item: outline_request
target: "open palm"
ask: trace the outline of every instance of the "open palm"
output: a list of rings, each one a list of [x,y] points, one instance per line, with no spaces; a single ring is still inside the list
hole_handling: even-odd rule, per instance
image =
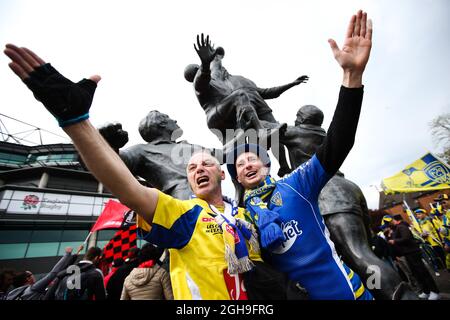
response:
[[[372,45],[372,25],[371,20],[367,20],[367,14],[360,11],[356,15],[352,16],[347,32],[342,49],[339,48],[334,40],[330,39],[329,42],[335,58],[344,70],[363,71],[368,61]]]
[[[201,40],[198,34],[197,37],[197,47],[194,43],[194,47],[202,62],[202,64],[206,64],[209,65],[209,64],[214,58],[216,54],[214,47],[211,45],[211,41],[209,39],[209,35],[207,35],[205,40],[203,33],[201,35]]]

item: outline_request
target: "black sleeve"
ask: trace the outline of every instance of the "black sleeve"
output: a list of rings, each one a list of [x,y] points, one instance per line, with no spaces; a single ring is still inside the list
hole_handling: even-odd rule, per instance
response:
[[[401,245],[406,243],[412,240],[413,238],[411,232],[408,227],[404,226],[398,226],[398,234],[399,236],[394,239],[395,243],[396,244]]]
[[[31,287],[31,290],[38,292],[45,292],[45,290],[50,283],[56,278],[57,274],[63,270],[65,270],[71,263],[72,265],[73,257],[70,253],[65,253],[65,254],[58,262],[48,274],[39,280],[34,283]]]
[[[337,172],[353,146],[361,108],[363,96],[363,87],[359,88],[348,88],[341,86],[339,97],[336,109],[325,139],[323,143],[317,150],[316,155],[325,170],[328,174],[333,175]]]

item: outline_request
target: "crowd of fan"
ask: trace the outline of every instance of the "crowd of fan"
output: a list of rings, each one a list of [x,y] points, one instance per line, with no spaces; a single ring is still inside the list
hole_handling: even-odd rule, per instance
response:
[[[66,248],[66,253],[46,276],[36,281],[33,273],[29,271],[21,272],[15,272],[11,270],[3,270],[0,274],[0,299],[9,300],[110,300],[173,300],[173,294],[169,274],[166,266],[161,261],[164,251],[151,244],[147,243],[140,249],[136,247],[129,250],[127,259],[115,259],[106,275],[97,267],[102,258],[102,250],[97,247],[89,248],[83,258],[79,261],[78,252],[82,250],[81,246],[76,254],[72,254],[72,248]]]
[[[382,220],[379,233],[373,239],[373,248],[376,255],[387,261],[395,268],[405,281],[409,282],[411,286],[418,293],[419,298],[433,300],[439,299],[439,289],[430,273],[430,269],[437,277],[441,276],[440,271],[446,269],[450,273],[450,206],[448,194],[441,194],[436,200],[437,204],[428,211],[422,208],[414,210],[414,216],[409,219],[411,224],[404,221],[401,215],[385,215]]]
[[[165,251],[147,242],[141,249],[135,247],[130,249],[126,259],[115,259],[106,271],[102,272],[99,268],[103,251],[97,247],[90,247],[82,258],[78,256],[84,246],[79,247],[77,252],[72,255],[72,248],[68,247],[65,254],[48,274],[37,281],[31,271],[17,272],[10,270],[0,271],[0,300],[150,300],[172,300],[173,296],[168,265]],[[400,215],[385,215],[381,222],[380,231],[373,239],[373,249],[376,255],[391,264],[406,282],[418,293],[419,297],[434,300],[439,298],[439,290],[428,269],[433,270],[436,276],[440,276],[441,269],[446,269],[450,273],[450,208],[447,194],[442,194],[438,199],[438,205],[428,212],[424,209],[418,209],[413,212],[417,223],[408,224]]]

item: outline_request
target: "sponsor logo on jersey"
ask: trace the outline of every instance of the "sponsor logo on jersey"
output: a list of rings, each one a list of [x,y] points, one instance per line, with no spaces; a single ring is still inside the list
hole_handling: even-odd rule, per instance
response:
[[[206,217],[202,217],[200,221],[206,224],[205,233],[208,234],[213,235],[222,234],[222,229],[216,222],[214,218]]]
[[[298,237],[302,235],[303,231],[299,228],[298,223],[299,222],[295,220],[291,220],[291,221],[284,223],[281,224],[281,228],[285,237],[286,240],[276,249],[272,251],[273,253],[277,254],[281,254],[287,252],[292,246],[295,242]]]

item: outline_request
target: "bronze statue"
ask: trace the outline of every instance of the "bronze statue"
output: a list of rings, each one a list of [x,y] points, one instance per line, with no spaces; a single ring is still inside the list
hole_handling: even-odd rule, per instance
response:
[[[177,122],[159,111],[154,110],[149,112],[145,118],[141,120],[139,127],[139,131],[146,144],[138,144],[122,150],[118,150],[128,142],[128,136],[127,132],[123,130],[120,123],[108,124],[99,128],[100,133],[110,145],[119,155],[131,172],[135,175],[143,178],[154,187],[165,193],[182,200],[189,199],[192,194],[187,178],[186,169],[186,165],[190,157],[195,151],[204,150],[202,146],[190,144],[186,141],[176,141],[183,133]]]
[[[366,281],[375,271],[370,266],[377,266],[380,271],[380,287],[371,290],[376,299],[395,299],[415,298],[394,269],[374,254],[369,245],[369,238],[370,234],[368,210],[365,198],[360,188],[354,183],[346,179],[342,173],[338,172],[325,186],[319,195],[319,208],[338,252],[346,264]],[[298,110],[295,126],[288,126],[282,141],[288,148],[291,165],[295,168],[310,159],[317,149],[323,142],[326,136],[325,130],[321,127],[324,116],[320,109],[311,105],[305,105]]]
[[[274,131],[282,133],[286,125],[278,123],[274,117],[271,109],[264,99],[273,99],[278,97],[287,90],[308,80],[308,76],[302,76],[290,83],[282,86],[264,89],[257,87],[254,82],[244,77],[229,74],[222,64],[225,52],[221,46],[216,49],[212,46],[208,36],[204,38],[203,33],[200,38],[197,34],[197,43],[194,47],[201,61],[201,65],[191,64],[186,67],[184,74],[186,80],[193,83],[196,95],[200,104],[206,113],[208,128],[212,130],[224,146],[237,137],[228,135],[226,129],[240,129],[244,130],[253,129],[263,134],[270,136]],[[283,146],[273,151],[280,164],[278,175],[282,176],[289,171],[284,152]]]

